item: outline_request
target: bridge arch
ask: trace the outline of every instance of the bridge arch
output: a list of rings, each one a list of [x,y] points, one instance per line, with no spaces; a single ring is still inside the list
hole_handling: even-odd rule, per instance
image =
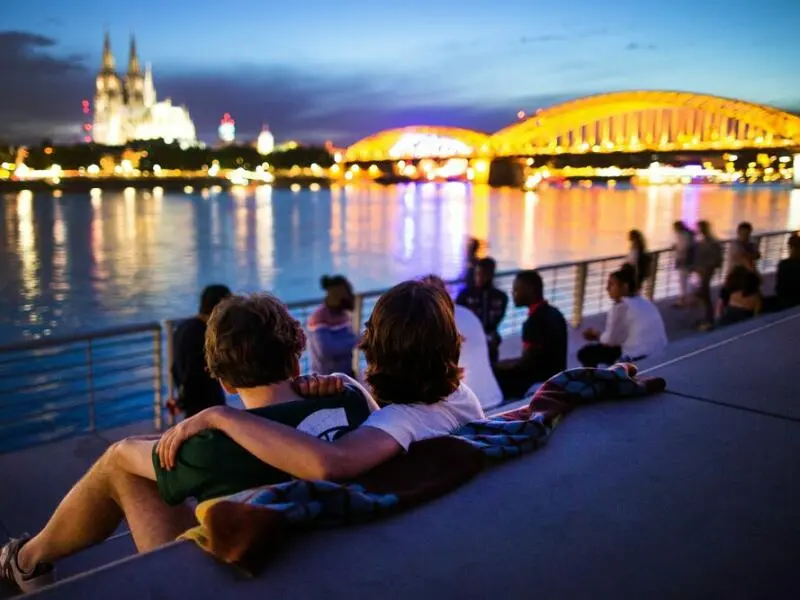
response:
[[[359,162],[393,160],[409,160],[425,158],[472,158],[491,154],[490,136],[484,133],[467,129],[452,127],[412,126],[382,131],[362,139],[351,146],[346,150],[344,158],[345,162]]]
[[[771,107],[744,101],[694,93],[671,91],[628,91],[595,95],[570,101],[542,110],[525,120],[500,130],[491,139],[494,154],[501,156],[586,152],[631,152],[647,150],[718,150],[751,147],[800,146],[800,117]]]

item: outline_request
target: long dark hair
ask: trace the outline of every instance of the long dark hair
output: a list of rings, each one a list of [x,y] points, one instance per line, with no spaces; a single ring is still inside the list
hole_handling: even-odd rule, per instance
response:
[[[435,283],[416,281],[407,281],[392,288],[379,298],[366,325],[366,329],[360,347],[364,352],[367,363],[365,378],[381,404],[436,404],[458,389],[463,372],[459,365],[461,336],[455,323],[453,302],[443,287]]]
[[[647,251],[647,247],[646,242],[644,235],[639,229],[634,229],[629,232],[629,240],[634,248],[635,248],[640,255],[644,255]]]

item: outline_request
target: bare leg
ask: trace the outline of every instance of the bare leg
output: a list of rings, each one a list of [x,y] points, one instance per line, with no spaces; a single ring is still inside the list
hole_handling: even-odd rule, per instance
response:
[[[114,532],[124,517],[128,518],[135,543],[140,551],[149,550],[172,540],[195,523],[191,510],[187,506],[169,507],[160,497],[154,482],[155,475],[151,460],[151,453],[155,440],[124,440],[111,446],[64,498],[43,530],[22,547],[18,557],[19,566],[27,571],[39,563],[49,563],[101,542]]]

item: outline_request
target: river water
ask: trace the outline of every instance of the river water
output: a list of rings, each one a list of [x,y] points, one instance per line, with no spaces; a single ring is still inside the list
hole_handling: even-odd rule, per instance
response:
[[[672,221],[710,219],[721,237],[732,235],[739,220],[750,220],[758,231],[800,228],[800,191],[781,187],[721,187],[705,186],[545,189],[535,193],[451,183],[385,187],[369,185],[296,192],[265,187],[218,192],[164,193],[161,189],[55,195],[24,192],[0,197],[0,343],[187,315],[195,311],[198,292],[208,283],[221,282],[238,291],[270,290],[289,302],[320,297],[319,277],[326,273],[345,273],[360,291],[385,288],[402,279],[432,272],[455,278],[461,271],[465,237],[483,238],[502,270],[625,253],[627,230],[640,227],[654,248],[670,245]]]

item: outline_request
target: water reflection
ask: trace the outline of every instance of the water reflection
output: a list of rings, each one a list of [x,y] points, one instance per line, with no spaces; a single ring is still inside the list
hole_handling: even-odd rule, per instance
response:
[[[29,191],[2,197],[0,214],[0,338],[7,340],[112,325],[120,322],[153,320],[193,313],[200,288],[218,280],[238,290],[270,289],[288,301],[317,297],[317,280],[322,273],[341,272],[351,277],[357,289],[379,289],[400,280],[433,271],[452,278],[461,273],[465,237],[473,236],[486,241],[501,270],[626,252],[628,229],[642,228],[652,247],[664,247],[672,242],[671,223],[679,217],[693,223],[702,218],[710,219],[721,237],[731,237],[739,220],[751,220],[758,231],[800,227],[800,190],[763,187],[734,188],[688,187],[542,189],[536,193],[458,184],[429,184],[390,187],[345,185],[312,192],[264,187],[198,190],[191,194],[166,192],[161,188],[117,192],[94,189],[88,194],[34,195]]]
[[[23,310],[29,311],[32,307],[31,303],[35,301],[40,293],[40,283],[37,273],[38,256],[36,246],[36,235],[33,218],[33,193],[28,190],[22,190],[17,196],[16,202],[17,234],[17,253],[21,267],[22,299],[25,306]]]

